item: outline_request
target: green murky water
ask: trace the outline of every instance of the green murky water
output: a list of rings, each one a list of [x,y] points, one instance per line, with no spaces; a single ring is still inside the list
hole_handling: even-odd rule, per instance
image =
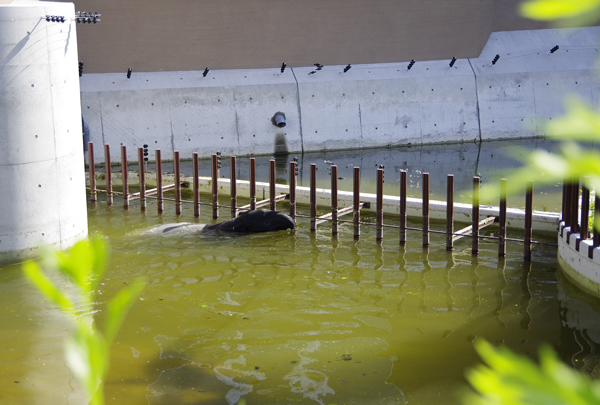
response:
[[[129,315],[112,351],[112,365],[106,386],[106,403],[125,404],[236,404],[241,397],[249,404],[458,404],[457,393],[465,386],[464,371],[478,362],[471,343],[479,336],[534,357],[539,343],[553,344],[567,362],[596,376],[598,368],[599,301],[581,294],[559,276],[553,247],[535,247],[532,264],[522,262],[522,244],[508,242],[508,258],[498,261],[496,244],[482,241],[480,257],[471,257],[469,240],[458,241],[454,253],[445,252],[443,235],[432,235],[430,250],[420,247],[420,233],[410,233],[407,248],[398,247],[398,231],[386,229],[383,244],[376,243],[373,227],[363,227],[361,240],[353,241],[351,224],[342,225],[338,239],[332,238],[326,224],[313,235],[302,218],[298,231],[219,238],[188,236],[169,238],[139,236],[140,231],[155,224],[194,220],[190,208],[178,219],[170,209],[160,218],[152,202],[145,215],[134,205],[129,211],[102,203],[89,208],[90,234],[106,236],[111,247],[110,268],[97,296],[100,323],[104,301],[126,284],[139,277],[147,278],[147,287]],[[23,279],[18,266],[7,266],[0,270],[0,345],[0,404],[81,403],[81,395],[62,359],[62,340],[68,332],[64,321]],[[207,208],[199,222],[211,222]]]
[[[307,220],[299,218],[297,231],[226,238],[183,236],[168,238],[140,236],[142,229],[168,222],[196,222],[189,204],[181,217],[175,217],[173,204],[167,202],[165,215],[158,216],[153,200],[142,214],[136,202],[125,212],[118,197],[113,207],[107,207],[102,196],[99,205],[89,207],[89,234],[106,237],[111,248],[110,266],[97,297],[98,321],[102,322],[104,302],[130,281],[144,276],[148,286],[130,313],[112,349],[111,368],[105,387],[107,404],[236,404],[242,397],[247,404],[459,404],[459,392],[465,388],[464,371],[479,362],[471,344],[477,338],[484,338],[535,358],[538,345],[548,343],[557,349],[562,359],[577,369],[599,376],[600,301],[582,293],[562,277],[556,261],[556,248],[535,245],[531,264],[522,262],[522,244],[507,242],[508,258],[498,261],[496,243],[481,239],[481,256],[472,258],[469,238],[456,242],[454,253],[445,252],[445,235],[431,234],[431,248],[422,249],[420,232],[410,232],[407,247],[398,247],[398,230],[386,228],[382,244],[375,241],[375,228],[362,226],[361,239],[355,242],[351,224],[341,224],[339,238],[331,238],[329,224],[321,224],[317,233],[311,235]],[[0,267],[0,404],[83,404],[81,390],[63,361],[63,339],[70,333],[66,321],[24,279],[18,265]],[[329,160],[345,168],[361,164],[363,192],[375,188],[368,174],[382,160],[386,166],[386,193],[397,195],[397,168],[381,158],[407,157],[401,166],[415,176],[414,193],[418,197],[418,174],[434,164],[445,162],[432,176],[432,198],[444,199],[445,173],[454,172],[458,189],[468,189],[473,174],[492,179],[515,162],[499,161],[498,143],[481,146],[462,145],[415,150],[367,152],[363,155],[330,153],[321,158],[318,176],[323,182]],[[560,200],[551,188],[537,193],[538,209],[557,210]],[[204,206],[200,222],[210,223],[210,209]],[[278,166],[278,177],[287,178],[285,162]],[[238,178],[247,179],[246,164],[240,164]],[[259,176],[265,174],[266,159],[259,160]],[[554,243],[555,238],[536,235],[536,239]],[[340,171],[342,190],[349,176]],[[444,224],[432,222],[432,229],[444,230]],[[485,229],[482,234],[498,232],[493,226]],[[363,214],[364,221],[374,222],[374,218]],[[227,209],[221,209],[222,219],[227,219]],[[280,202],[278,208],[285,212],[287,205]],[[455,157],[442,156],[440,148]],[[300,179],[307,169],[301,164]],[[419,228],[419,220],[408,224]],[[508,237],[522,237],[518,231]]]

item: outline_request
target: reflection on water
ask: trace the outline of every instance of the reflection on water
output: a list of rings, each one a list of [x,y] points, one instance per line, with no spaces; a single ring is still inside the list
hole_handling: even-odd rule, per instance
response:
[[[135,204],[125,212],[117,205],[111,208],[102,203],[89,209],[90,233],[106,235],[112,250],[109,268],[98,295],[100,309],[115,292],[138,277],[146,277],[147,287],[132,310],[112,349],[111,369],[106,386],[107,404],[236,404],[243,398],[246,404],[403,404],[459,403],[455,393],[464,385],[464,370],[479,362],[471,343],[480,336],[496,344],[504,344],[525,355],[534,356],[543,341],[557,347],[562,358],[581,370],[596,375],[600,364],[597,354],[600,341],[600,301],[583,295],[563,279],[559,283],[554,249],[536,245],[531,264],[522,262],[522,244],[508,242],[508,258],[498,261],[496,244],[482,239],[479,257],[473,257],[468,237],[456,242],[454,253],[445,252],[445,235],[431,234],[431,249],[422,249],[420,233],[410,233],[406,247],[399,247],[397,230],[386,230],[384,242],[376,243],[374,227],[362,227],[361,240],[354,241],[352,224],[341,224],[339,238],[332,238],[326,223],[311,235],[307,221],[300,219],[298,231],[219,238],[180,236],[172,238],[140,237],[141,230],[160,223],[195,220],[189,211],[179,219],[170,210],[159,218],[153,201],[144,215]],[[44,398],[36,390],[26,390],[12,380],[24,381],[43,369],[36,362],[24,363],[36,342],[14,337],[35,332],[38,341],[56,335],[50,318],[31,314],[33,307],[13,305],[31,299],[32,293],[12,266],[0,270],[0,313],[4,321],[0,332],[3,345],[0,397],[11,403],[44,403]],[[62,351],[62,345],[49,338],[45,351],[55,353]],[[23,320],[33,315],[37,326]],[[64,368],[57,355],[51,361]],[[207,209],[201,221],[210,222]],[[484,232],[497,232],[492,226]]]
[[[447,174],[453,174],[455,178],[455,202],[471,203],[472,176],[480,176],[483,184],[487,182],[498,182],[501,177],[507,176],[507,172],[521,165],[521,160],[525,157],[528,150],[538,149],[554,151],[559,143],[553,139],[533,139],[440,145],[422,145],[349,151],[313,152],[297,155],[288,155],[272,157],[264,156],[256,157],[257,181],[269,182],[269,160],[274,159],[276,163],[276,181],[287,185],[289,178],[289,163],[294,157],[298,157],[298,175],[297,182],[299,186],[309,187],[310,177],[310,166],[313,162],[317,168],[317,187],[330,188],[330,165],[335,164],[338,169],[338,190],[353,191],[353,167],[361,167],[361,192],[376,193],[376,169],[382,164],[385,168],[384,195],[399,195],[400,170],[407,170],[408,197],[422,198],[421,184],[423,172],[430,172],[430,189],[431,199],[445,201]],[[542,187],[536,184],[534,188],[534,209],[541,211],[560,211],[562,184],[555,184]],[[237,179],[245,180],[249,179],[249,163],[247,158],[240,156],[237,160]],[[524,208],[524,185],[522,195],[509,197],[510,207]],[[200,160],[200,176],[211,176],[211,160]],[[220,171],[221,177],[230,177],[229,159],[223,159]],[[181,173],[192,175],[192,161],[184,161],[181,165]],[[162,170],[174,172],[172,163],[165,163]],[[487,201],[481,200],[482,204],[498,205],[498,201]],[[154,170],[154,164],[149,164],[149,170]],[[130,170],[136,170],[135,166],[130,166]]]
[[[600,310],[600,303],[594,298],[587,296],[581,296],[577,288],[570,284],[564,282],[562,274],[558,286],[558,294],[560,302],[560,309],[562,329],[560,342],[557,349],[565,361],[570,364],[576,369],[591,375],[595,378],[600,378],[600,353],[598,349],[600,342],[600,324],[595,316]]]

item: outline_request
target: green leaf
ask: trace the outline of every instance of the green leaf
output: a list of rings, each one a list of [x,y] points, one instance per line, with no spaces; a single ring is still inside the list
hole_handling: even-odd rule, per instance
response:
[[[96,331],[92,323],[83,322],[78,324],[73,335],[65,343],[65,356],[69,367],[75,376],[83,386],[92,404],[103,404],[102,382],[108,369],[108,347],[101,334]],[[87,321],[92,321],[92,317],[88,317]]]
[[[597,140],[600,133],[600,115],[587,104],[577,97],[571,96],[564,101],[565,110],[565,114],[561,117],[553,121],[546,126],[547,132],[551,134],[550,137],[581,141],[592,141]]]
[[[23,271],[29,281],[46,297],[55,304],[64,312],[68,314],[72,314],[74,310],[74,306],[72,301],[65,292],[59,290],[55,284],[50,280],[46,274],[44,274],[39,265],[33,261],[28,261],[23,264]]]
[[[57,252],[58,270],[72,280],[75,285],[83,291],[88,291],[87,282],[89,274],[90,260],[91,253],[89,247],[89,240],[82,240],[73,245],[68,252]]]
[[[561,20],[569,26],[587,25],[596,21],[600,15],[600,0],[533,0],[520,4],[520,12],[524,17],[536,20],[546,21]]]
[[[120,329],[126,315],[130,308],[145,286],[145,280],[135,280],[130,286],[119,291],[115,297],[107,304],[106,315],[104,327],[104,336],[109,344],[113,341]]]
[[[497,348],[485,341],[481,340],[475,343],[475,348],[487,366],[481,365],[467,372],[467,378],[475,391],[465,397],[465,404],[506,405],[590,405],[600,403],[600,388],[597,382],[593,381],[588,377],[573,370],[560,361],[554,351],[548,347],[543,347],[540,351],[540,367],[529,359],[518,355],[505,347]]]
[[[106,250],[104,238],[97,238],[91,241],[84,240],[77,243],[67,252],[54,252],[44,247],[40,248],[44,268],[66,277],[73,285],[58,286],[45,274],[37,263],[32,261],[24,263],[23,270],[28,279],[50,300],[57,305],[70,319],[74,326],[74,333],[65,343],[65,355],[67,363],[85,390],[91,405],[104,405],[103,382],[109,367],[109,345],[114,339],[125,318],[127,312],[145,285],[142,280],[138,280],[129,287],[121,291],[108,303],[106,321],[106,337],[95,327],[91,309],[93,300],[93,294],[106,269]],[[74,314],[76,309],[84,309],[83,313],[76,318]],[[69,297],[68,293],[73,293],[74,301]]]
[[[587,186],[591,189],[600,189],[600,155],[597,151],[581,147],[572,140],[580,141],[597,142],[600,138],[600,115],[576,98],[569,98],[565,104],[567,114],[547,125],[547,131],[553,134],[554,138],[567,139],[560,146],[558,153],[549,153],[543,150],[536,150],[529,152],[519,149],[513,149],[513,157],[523,162],[525,166],[512,172],[507,173],[505,177],[509,180],[507,189],[508,195],[523,192],[525,180],[534,180],[535,185],[554,184],[568,180],[573,180],[583,176],[588,176],[585,180]],[[481,200],[496,201],[500,195],[499,184],[483,184],[481,192]]]
[[[108,254],[104,238],[98,237],[91,240],[91,247],[94,253],[93,258],[91,265],[91,280],[93,284],[93,289],[95,289],[103,276],[106,270],[106,263],[108,258]]]
[[[61,272],[69,277],[81,291],[83,295],[87,297],[95,290],[105,271],[106,255],[105,243],[103,238],[97,238],[91,241],[86,239],[76,243],[68,252],[59,252],[57,255],[58,268]]]

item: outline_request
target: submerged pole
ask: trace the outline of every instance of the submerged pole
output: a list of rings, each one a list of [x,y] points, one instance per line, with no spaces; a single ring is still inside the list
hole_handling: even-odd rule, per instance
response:
[[[423,247],[428,247],[430,243],[429,236],[429,196],[430,192],[429,183],[429,173],[422,173],[422,207],[423,219],[422,223],[423,231]]]
[[[353,170],[353,213],[354,235],[354,239],[357,240],[360,238],[360,167],[354,167]]]
[[[453,212],[454,204],[453,206],[454,198],[454,176],[451,174],[447,174],[447,195],[446,224],[446,251],[453,251],[453,239],[454,225]]]
[[[192,154],[193,160],[193,165],[192,169],[193,173],[193,192],[194,196],[193,200],[194,210],[194,217],[200,217],[200,210],[199,187],[199,155],[196,151]]]
[[[290,217],[295,220],[296,214],[296,180],[297,166],[297,162],[291,161],[289,164],[289,179],[290,187],[289,185],[290,201]]]
[[[312,233],[316,231],[317,204],[316,197],[316,164],[312,163],[310,166],[310,229]]]
[[[96,178],[95,170],[94,153],[94,146],[92,142],[88,142],[88,161],[90,185],[91,201],[94,205],[97,201]]]
[[[338,185],[337,166],[332,164],[331,169],[331,194],[332,216],[332,236],[337,236],[338,234]]]
[[[138,150],[138,170],[139,176],[140,208],[143,212],[146,208],[145,182],[145,168],[144,161],[143,148],[139,147]]]
[[[122,175],[123,193],[123,205],[124,209],[129,209],[129,196],[128,173],[128,166],[127,159],[126,146],[121,144],[121,171]]]
[[[498,254],[498,258],[504,258],[506,255],[506,225],[507,217],[506,219],[507,207],[507,179],[500,179],[500,196],[499,213],[499,217]]]
[[[107,201],[107,205],[110,206],[113,204],[112,181],[112,172],[110,154],[110,144],[104,144],[105,165],[106,185]]]
[[[250,210],[256,210],[256,162],[255,158],[250,158]]]
[[[405,246],[407,239],[406,229],[407,225],[407,170],[401,170],[400,173],[400,234],[399,241],[401,246]]]
[[[473,176],[473,192],[472,215],[472,255],[479,255],[479,228],[480,206],[480,184],[481,180],[479,176]]]
[[[383,195],[384,173],[384,169],[380,167],[377,171],[376,183],[377,181],[376,190],[376,241],[383,241]]]
[[[218,204],[218,155],[213,153],[211,164],[212,168],[211,172],[212,178],[212,215],[213,219],[217,219],[219,215]]]
[[[526,185],[525,215],[524,245],[524,259],[529,261],[531,258],[531,243],[532,235],[533,213],[533,181],[529,180]]]
[[[232,218],[237,217],[237,183],[236,170],[237,172],[236,157],[234,156],[230,156],[230,180],[231,210],[231,214]]]
[[[179,151],[174,151],[174,163],[175,185],[175,195],[176,215],[181,215],[182,213],[181,188],[181,183],[180,160],[180,155]]]
[[[270,158],[269,163],[269,197],[270,203],[269,201],[270,210],[275,211],[276,209],[275,193],[276,185],[275,176],[276,178],[275,164],[275,160]]]
[[[156,166],[157,190],[157,209],[159,214],[162,214],[164,211],[163,188],[162,173],[163,175],[162,169],[162,165],[161,150],[156,148],[155,152]]]

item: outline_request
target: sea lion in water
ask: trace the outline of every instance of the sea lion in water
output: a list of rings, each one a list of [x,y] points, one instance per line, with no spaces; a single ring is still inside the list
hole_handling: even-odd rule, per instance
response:
[[[202,224],[180,223],[161,225],[149,229],[145,234],[176,235],[199,233],[197,234],[213,235],[237,233],[258,233],[276,231],[282,230],[295,229],[295,223],[293,219],[287,215],[276,211],[262,210],[245,211],[235,218],[230,219],[224,222],[212,225]]]

